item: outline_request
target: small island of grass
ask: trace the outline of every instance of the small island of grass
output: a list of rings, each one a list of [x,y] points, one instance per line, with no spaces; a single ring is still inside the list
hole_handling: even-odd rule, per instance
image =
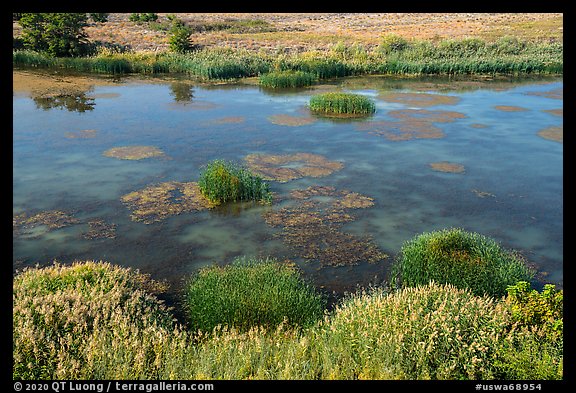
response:
[[[311,111],[314,113],[327,116],[346,117],[362,117],[370,115],[375,112],[375,104],[367,97],[358,94],[338,92],[330,92],[328,93],[319,94],[311,97],[309,106]]]

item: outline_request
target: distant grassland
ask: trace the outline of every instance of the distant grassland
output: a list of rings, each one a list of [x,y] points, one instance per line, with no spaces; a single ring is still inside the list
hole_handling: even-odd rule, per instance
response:
[[[13,51],[13,67],[60,68],[88,72],[113,74],[136,73],[156,74],[161,73],[181,73],[204,79],[223,80],[259,76],[274,71],[301,71],[314,74],[319,79],[356,75],[377,74],[440,74],[445,75],[468,74],[563,74],[563,44],[556,42],[541,42],[525,41],[514,37],[506,36],[492,42],[476,38],[449,39],[436,42],[421,40],[410,40],[391,34],[384,37],[378,47],[367,49],[359,44],[348,45],[340,41],[328,51],[310,51],[295,53],[277,53],[231,48],[205,48],[182,54],[167,52],[116,52],[109,49],[102,49],[96,54],[88,57],[66,58],[51,57],[45,54],[24,50]]]

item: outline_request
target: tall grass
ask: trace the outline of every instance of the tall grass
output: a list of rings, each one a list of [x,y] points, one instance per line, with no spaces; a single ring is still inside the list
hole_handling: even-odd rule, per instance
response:
[[[533,278],[534,273],[519,255],[503,248],[494,240],[480,234],[472,232],[467,232],[459,228],[452,228],[420,234],[404,243],[392,271],[393,279],[405,287],[424,285],[431,281],[453,284],[459,288],[468,288],[477,295],[488,295],[498,297],[505,295],[508,286],[513,285],[520,281],[529,281]]]
[[[203,268],[190,279],[185,291],[185,301],[189,327],[193,331],[211,332],[218,325],[229,326],[245,332],[255,326],[274,328],[284,321],[289,326],[308,326],[321,318],[325,307],[325,299],[309,284],[303,280],[296,269],[272,259],[258,259],[238,258],[230,265],[222,267],[214,266]]]
[[[300,71],[310,73],[321,79],[363,74],[525,74],[531,73],[558,74],[563,73],[563,43],[543,43],[523,41],[513,37],[504,37],[491,43],[475,38],[445,40],[437,43],[384,36],[381,45],[371,50],[343,47],[341,43],[331,51],[312,51],[288,54],[275,54],[263,51],[251,51],[244,49],[220,48],[206,48],[185,53],[161,52],[126,53],[110,54],[105,49],[92,56],[78,59],[53,58],[26,50],[13,50],[13,66],[72,68],[80,71],[114,73],[183,73],[205,79],[230,79],[259,76],[272,71]]]
[[[248,169],[235,163],[222,160],[215,160],[208,163],[204,169],[200,174],[198,185],[202,194],[212,202],[218,204],[229,202],[246,201],[251,201],[271,203],[272,197],[268,183],[264,182],[260,176],[252,174]]]
[[[310,98],[309,106],[311,111],[327,115],[339,115],[362,116],[369,115],[375,112],[375,104],[367,97],[358,94],[335,92],[331,92],[327,93],[319,94]]]
[[[537,326],[518,326],[509,304],[490,297],[479,297],[450,285],[431,284],[390,292],[377,288],[352,294],[321,320],[305,328],[294,328],[285,320],[276,326],[253,326],[247,330],[222,325],[200,335],[172,322],[170,313],[151,292],[155,287],[148,279],[129,270],[100,263],[89,262],[68,267],[59,266],[42,269],[31,269],[15,277],[13,301],[13,378],[19,379],[357,379],[561,379],[563,371],[562,338],[553,340]],[[235,301],[241,298],[251,302],[251,295],[262,302],[257,308],[272,309],[291,286],[284,286],[275,294],[269,281],[257,273],[252,276],[245,271],[242,279],[226,282],[220,277],[227,287],[249,282],[240,297],[221,290],[212,296],[223,301],[227,295]],[[259,282],[269,290],[267,296],[258,297],[267,291],[255,286]],[[272,275],[287,281],[285,275],[274,271]],[[302,299],[291,296],[300,305]]]
[[[92,338],[102,333],[121,340],[132,332],[151,336],[159,329],[172,330],[174,326],[172,313],[153,295],[162,289],[159,285],[138,272],[105,263],[86,262],[76,263],[69,267],[58,265],[41,269],[28,269],[13,279],[13,356],[14,360],[13,375],[14,379],[41,379],[82,378],[94,359],[104,355],[91,352]],[[144,370],[152,360],[150,353],[145,353],[137,361]]]
[[[286,71],[278,71],[262,74],[259,79],[260,84],[265,87],[274,88],[293,88],[304,87],[312,85],[317,79],[315,75],[308,72],[288,70]]]

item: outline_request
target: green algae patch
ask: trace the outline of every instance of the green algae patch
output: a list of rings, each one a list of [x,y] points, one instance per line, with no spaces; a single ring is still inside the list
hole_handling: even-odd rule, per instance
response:
[[[460,97],[454,96],[437,94],[404,92],[386,92],[378,95],[378,98],[387,102],[399,103],[410,106],[427,107],[441,105],[455,105],[460,101]]]
[[[316,119],[309,117],[297,116],[293,116],[285,114],[275,114],[277,115],[272,115],[268,117],[269,121],[274,124],[286,126],[299,126],[308,125],[314,123]]]
[[[331,161],[321,155],[306,153],[295,153],[293,154],[277,155],[255,154],[251,154],[245,157],[246,164],[253,173],[259,175],[265,180],[284,182],[308,176],[311,177],[323,177],[343,168],[343,163],[336,161]]]
[[[184,213],[190,213],[212,208],[216,205],[203,196],[196,182],[181,182],[171,181],[149,186],[143,189],[129,193],[121,197],[121,201],[132,211],[131,218],[134,221],[141,222],[148,224],[161,221],[171,216],[178,215]]]
[[[528,111],[528,109],[522,107],[514,106],[502,105],[501,105],[494,106],[495,109],[506,112],[517,112]]]
[[[116,147],[106,150],[103,154],[104,156],[126,160],[138,160],[155,157],[161,157],[165,156],[164,152],[158,148],[153,146],[124,146],[122,147]]]
[[[34,237],[43,235],[46,232],[70,226],[79,223],[79,220],[74,217],[70,213],[59,210],[49,210],[30,215],[26,212],[13,216],[13,234],[16,236],[23,236]]]
[[[563,143],[563,126],[557,126],[553,127],[549,127],[542,130],[537,133],[539,136],[545,139],[550,140],[561,143]]]
[[[96,137],[98,131],[90,129],[86,129],[88,130],[83,130],[75,132],[69,132],[65,133],[65,137],[71,139],[88,139]]]
[[[465,172],[465,168],[462,164],[447,162],[443,161],[445,162],[437,162],[431,163],[429,164],[432,169],[436,171],[444,172],[449,173],[463,173]]]
[[[333,187],[325,186],[313,186],[308,188],[294,190],[290,193],[289,206],[266,212],[264,216],[265,222],[272,227],[282,228],[278,236],[303,259],[318,262],[321,267],[334,266],[356,265],[363,262],[374,263],[385,259],[389,256],[382,252],[370,236],[360,236],[342,231],[342,224],[356,220],[351,210],[368,208],[374,204],[372,198],[347,190],[338,190]]]

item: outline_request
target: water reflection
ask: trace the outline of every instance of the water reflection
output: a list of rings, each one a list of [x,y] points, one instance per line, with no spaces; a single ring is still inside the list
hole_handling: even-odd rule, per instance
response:
[[[73,112],[85,112],[94,110],[95,103],[93,97],[87,97],[85,93],[79,93],[75,94],[69,94],[49,96],[32,97],[38,109],[48,110],[53,109],[64,109]]]

